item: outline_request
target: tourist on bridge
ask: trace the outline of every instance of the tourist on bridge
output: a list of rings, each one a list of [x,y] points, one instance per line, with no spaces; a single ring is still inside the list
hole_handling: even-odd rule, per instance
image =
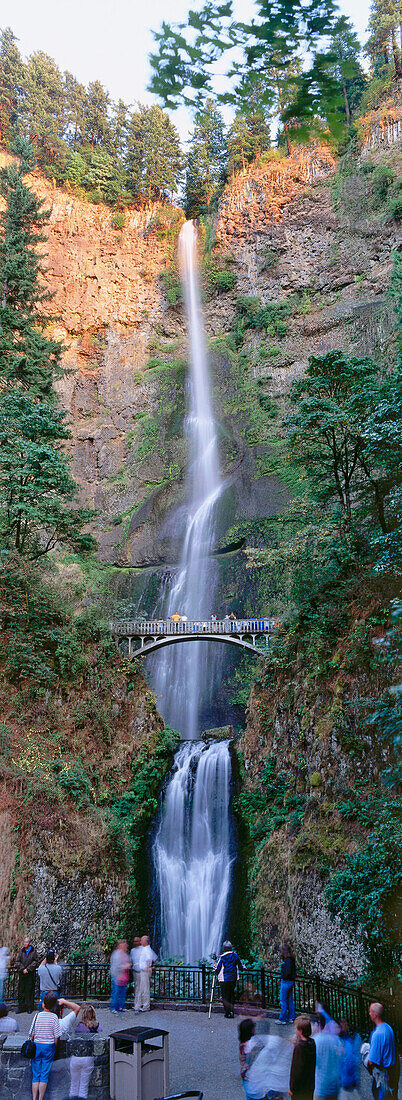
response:
[[[141,952],[139,956],[140,974],[139,985],[134,1007],[136,1011],[140,1011],[145,1012],[150,1010],[150,988],[152,969],[156,961],[157,956],[150,946],[148,936],[141,937]]]
[[[38,955],[35,947],[31,944],[30,937],[26,936],[16,959],[16,967],[19,973],[18,998],[18,1013],[32,1012],[34,1004],[35,988],[35,977],[39,962]]]
[[[222,952],[215,967],[215,971],[221,986],[221,992],[225,1018],[234,1018],[234,994],[239,971],[244,969],[243,964],[238,955],[234,950],[230,941],[225,941],[222,948]]]
[[[374,1100],[387,1100],[392,1097],[396,1099],[398,1095],[398,1088],[400,1071],[399,1058],[396,1051],[395,1036],[392,1028],[384,1019],[384,1008],[380,1003],[374,1002],[369,1006],[369,1015],[371,1020],[375,1025],[370,1037],[370,1043],[366,1065],[373,1078],[372,1088]]]
[[[293,1053],[290,1074],[289,1093],[293,1100],[313,1100],[313,1096],[315,1084],[316,1052],[316,1047],[311,1035],[312,1030],[310,1018],[305,1014],[295,1019],[296,1042]]]
[[[119,1014],[125,1012],[125,1005],[127,988],[131,965],[131,960],[128,951],[128,946],[126,940],[121,940],[112,954],[110,964],[111,986],[111,1002],[110,1006],[111,1010],[114,1014]]]
[[[280,1008],[279,1023],[285,1023],[294,1022],[295,1016],[295,1009],[293,997],[294,984],[296,976],[296,966],[294,953],[289,944],[285,942],[282,948],[281,958],[282,960],[280,976]]]

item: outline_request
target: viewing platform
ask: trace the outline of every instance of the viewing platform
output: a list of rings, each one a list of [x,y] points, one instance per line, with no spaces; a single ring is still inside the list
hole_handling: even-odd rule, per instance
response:
[[[271,618],[234,619],[227,617],[223,619],[174,620],[175,618],[147,620],[119,620],[110,622],[110,630],[118,645],[126,641],[129,658],[143,656],[150,652],[168,645],[188,641],[217,641],[232,644],[252,651],[257,654],[266,649],[269,637],[278,625],[279,620]],[[265,645],[261,647],[262,640],[265,640]]]

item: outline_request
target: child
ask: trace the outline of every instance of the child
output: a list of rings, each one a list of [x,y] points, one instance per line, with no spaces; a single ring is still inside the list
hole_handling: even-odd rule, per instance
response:
[[[314,1041],[311,1037],[311,1021],[306,1014],[295,1019],[296,1042],[293,1053],[290,1075],[289,1093],[294,1100],[313,1100],[313,1096],[315,1084],[316,1050]]]

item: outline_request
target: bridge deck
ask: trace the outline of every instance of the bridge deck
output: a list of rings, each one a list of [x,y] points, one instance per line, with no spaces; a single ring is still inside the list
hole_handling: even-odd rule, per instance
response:
[[[257,640],[264,636],[268,645],[268,637],[276,625],[276,620],[266,618],[245,620],[228,618],[221,620],[182,620],[176,621],[172,619],[162,620],[128,620],[111,622],[110,627],[117,644],[122,641],[128,641],[128,658],[141,656],[169,645],[186,641],[208,640],[228,643],[258,653]]]
[[[212,635],[223,634],[251,635],[271,633],[277,624],[277,620],[270,618],[249,619],[197,620],[175,621],[171,619],[139,620],[122,620],[110,622],[111,632],[115,637],[126,638],[133,637],[161,637],[183,635],[193,636],[194,634],[207,633]]]

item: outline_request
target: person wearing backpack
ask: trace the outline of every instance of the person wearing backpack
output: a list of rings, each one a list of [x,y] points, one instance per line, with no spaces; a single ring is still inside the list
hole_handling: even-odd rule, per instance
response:
[[[294,984],[296,976],[296,970],[295,957],[290,945],[284,942],[281,956],[282,960],[280,976],[280,1008],[279,1023],[285,1023],[294,1022],[295,1018],[295,1009],[293,997]]]
[[[230,941],[225,941],[222,948],[222,952],[215,967],[215,972],[221,987],[221,992],[225,1018],[234,1018],[234,994],[239,971],[244,969],[243,965],[238,955],[234,950]]]
[[[40,984],[39,1011],[42,1007],[43,997],[46,992],[53,992],[59,995],[62,975],[62,969],[58,962],[58,957],[53,950],[49,950],[40,966],[38,968],[38,973]]]

